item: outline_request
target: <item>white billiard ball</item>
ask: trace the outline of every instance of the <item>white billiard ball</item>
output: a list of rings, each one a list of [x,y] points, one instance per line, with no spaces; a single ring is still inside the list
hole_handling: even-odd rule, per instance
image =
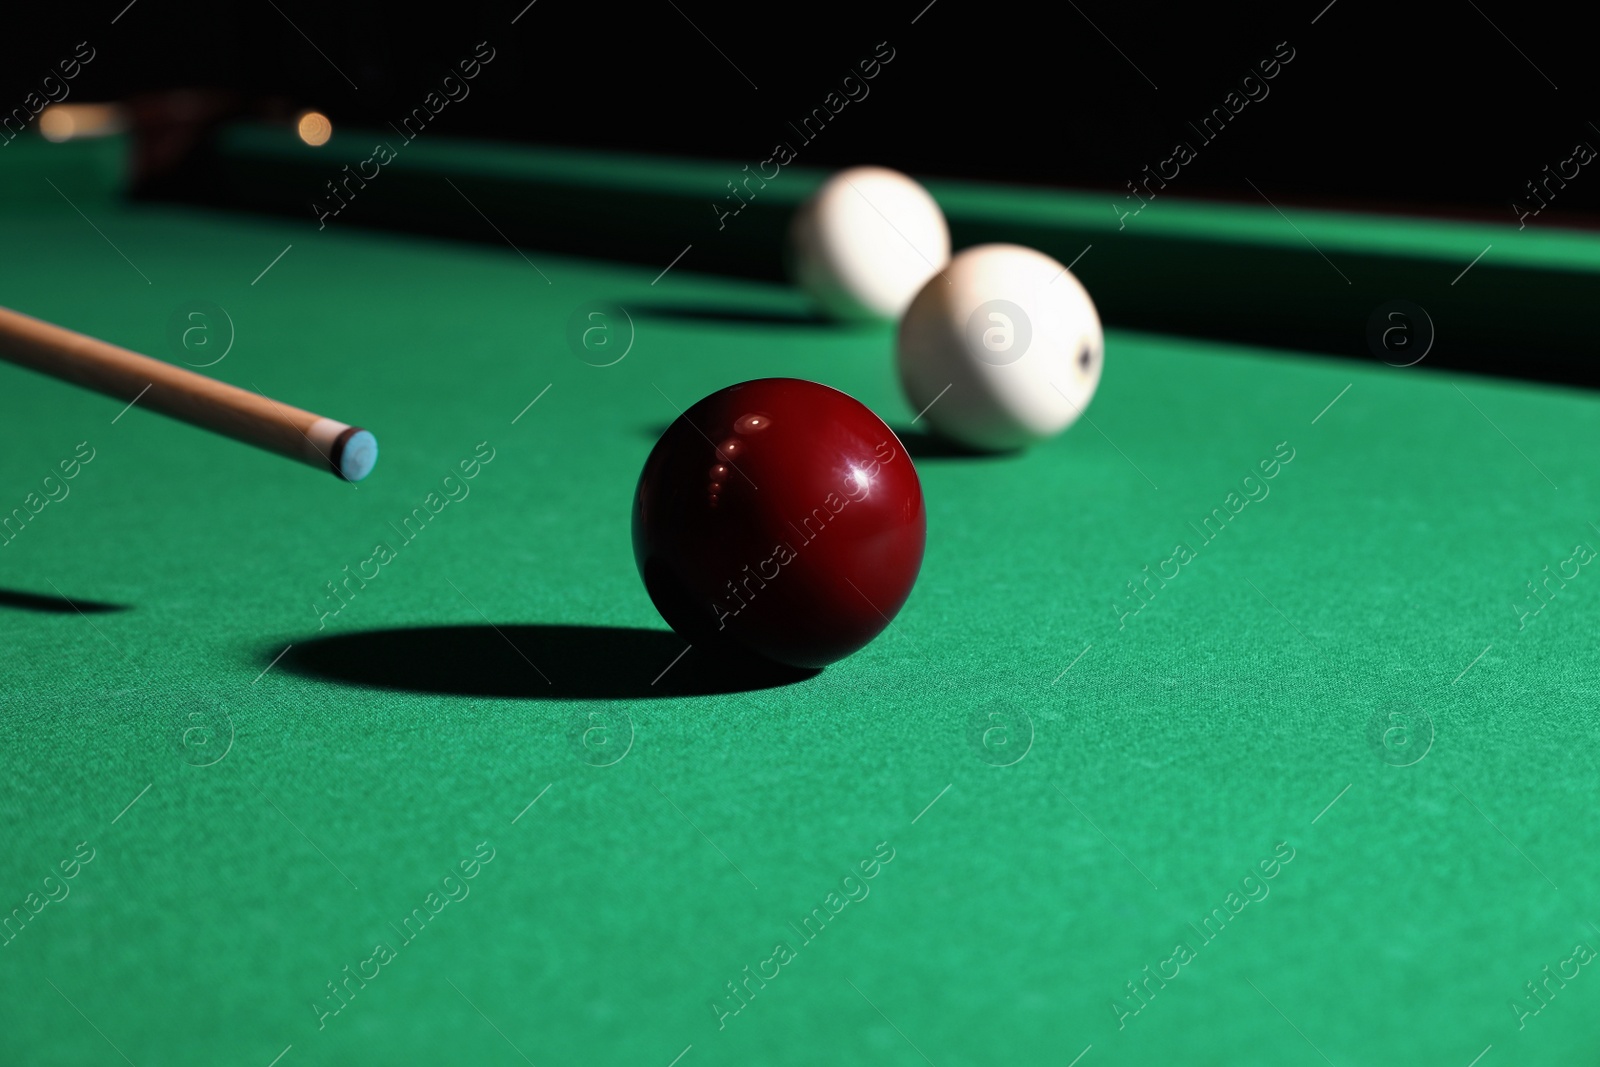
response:
[[[1082,284],[1053,257],[1018,245],[990,244],[964,250],[921,288],[901,321],[897,344],[898,369],[908,400],[937,433],[974,449],[999,451],[1018,448],[1059,433],[1073,423],[1092,399],[1100,378],[1104,355],[1103,331],[1095,306]]]
[[[886,168],[869,166],[847,169],[832,176],[798,210],[791,223],[788,240],[790,271],[796,281],[830,317],[849,320],[892,321],[901,315],[927,279],[945,266],[950,256],[950,235],[944,215],[931,195],[910,177]]]

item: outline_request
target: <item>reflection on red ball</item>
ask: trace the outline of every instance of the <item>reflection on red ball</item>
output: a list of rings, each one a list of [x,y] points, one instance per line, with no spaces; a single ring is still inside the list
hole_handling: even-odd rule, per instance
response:
[[[654,447],[641,474],[632,512],[635,560],[652,600],[666,621],[694,647],[756,656],[797,667],[820,667],[853,653],[887,627],[910,593],[923,559],[926,519],[920,483],[910,457],[894,433],[865,406],[842,392],[804,380],[773,378],[733,385],[702,399],[671,424]]]

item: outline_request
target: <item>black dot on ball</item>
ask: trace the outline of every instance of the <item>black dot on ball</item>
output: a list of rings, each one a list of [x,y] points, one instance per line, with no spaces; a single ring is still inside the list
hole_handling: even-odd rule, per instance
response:
[[[1093,361],[1093,354],[1091,348],[1085,344],[1080,350],[1077,361],[1081,371],[1086,372],[1090,369]]]

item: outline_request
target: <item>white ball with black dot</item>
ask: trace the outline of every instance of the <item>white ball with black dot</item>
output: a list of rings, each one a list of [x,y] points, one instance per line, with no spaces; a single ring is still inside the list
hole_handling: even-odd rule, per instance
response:
[[[1014,450],[1058,434],[1072,424],[1089,404],[1099,383],[1104,357],[1103,329],[1091,297],[1075,276],[1051,256],[1019,245],[989,244],[965,250],[923,285],[900,322],[896,358],[902,385],[913,408],[938,434],[976,450],[995,451]]]
[[[949,232],[943,213],[931,195],[911,177],[883,167],[865,166],[844,170],[830,177],[798,210],[791,223],[788,238],[789,267],[796,282],[829,316],[842,320],[891,321],[900,316],[926,280],[948,262],[951,248]]]

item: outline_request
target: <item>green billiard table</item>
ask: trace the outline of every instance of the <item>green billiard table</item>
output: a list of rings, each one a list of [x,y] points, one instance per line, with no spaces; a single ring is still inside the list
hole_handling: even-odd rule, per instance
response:
[[[932,182],[958,241],[1025,240],[1069,261],[1108,313],[1107,367],[1086,420],[1025,453],[975,458],[927,435],[897,388],[892,329],[829,325],[779,279],[781,221],[821,174],[792,168],[732,219],[707,210],[737,166],[418,139],[322,224],[309,206],[371,147],[359,134],[310,150],[281,130],[239,126],[218,138],[204,204],[126,199],[117,140],[0,148],[2,304],[376,432],[378,469],[357,485],[24,370],[0,366],[0,751],[4,751],[0,1061],[18,1064],[937,1064],[1554,1064],[1592,1061],[1600,1038],[1600,856],[1595,847],[1600,510],[1600,399],[1582,389],[1440,370],[1453,348],[1519,337],[1555,365],[1594,354],[1582,304],[1600,269],[1595,236],[1166,199],[1122,220],[1095,195]],[[861,398],[899,433],[927,496],[928,546],[919,582],[895,624],[854,657],[802,676],[718,670],[663,626],[634,570],[628,516],[638,470],[661,429],[698,397],[766,375],[816,379]],[[1368,312],[1399,296],[1429,309],[1439,337],[1421,364],[1393,367],[1364,351]],[[1353,359],[1261,341],[1258,328],[1344,329]]]

